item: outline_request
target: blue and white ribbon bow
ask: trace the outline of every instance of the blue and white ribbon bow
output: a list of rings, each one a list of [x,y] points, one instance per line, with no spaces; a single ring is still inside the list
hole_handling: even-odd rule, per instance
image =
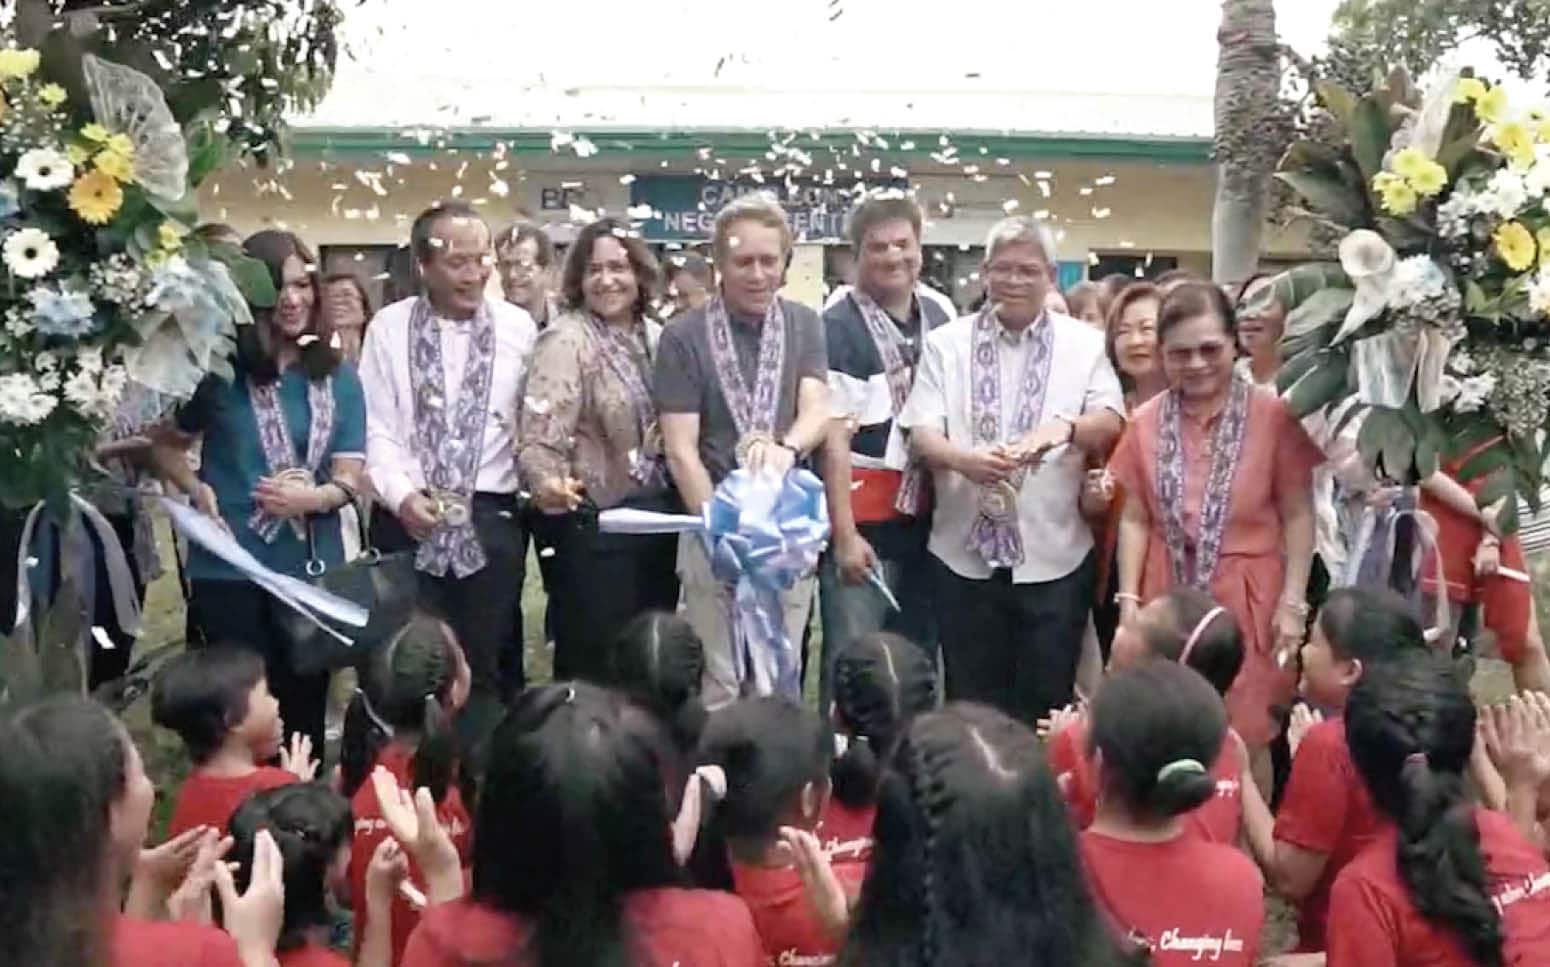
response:
[[[797,469],[780,478],[737,470],[722,481],[699,517],[650,513],[623,508],[604,511],[599,518],[600,531],[619,533],[697,532],[705,544],[714,577],[731,587],[733,650],[743,691],[761,695],[775,693],[801,698],[799,647],[786,632],[782,595],[813,570],[830,533],[822,482],[809,471]]]

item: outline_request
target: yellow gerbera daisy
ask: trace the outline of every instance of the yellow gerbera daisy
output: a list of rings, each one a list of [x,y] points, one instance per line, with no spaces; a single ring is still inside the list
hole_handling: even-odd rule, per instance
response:
[[[1534,264],[1537,251],[1535,238],[1522,223],[1514,220],[1506,222],[1497,229],[1493,238],[1495,251],[1509,269],[1515,272],[1522,272]]]
[[[1473,77],[1465,77],[1459,79],[1454,89],[1454,103],[1475,102],[1487,92],[1486,85],[1480,79]]]
[[[1494,124],[1500,121],[1505,114],[1508,104],[1508,96],[1506,90],[1500,86],[1488,90],[1475,101],[1475,112],[1478,118],[1488,124]]]
[[[109,137],[109,133],[105,127],[95,122],[91,122],[83,126],[80,133],[88,141],[99,144],[107,141]]]
[[[92,149],[88,146],[77,142],[73,142],[66,146],[66,155],[74,166],[78,168],[84,167],[92,156]]]
[[[83,221],[97,225],[106,224],[119,210],[123,201],[123,193],[117,181],[109,175],[99,170],[93,170],[79,177],[71,188],[68,199],[71,208]]]
[[[43,86],[39,89],[37,96],[40,103],[51,109],[59,106],[65,102],[68,96],[66,90],[58,84],[51,83]]]
[[[10,49],[0,49],[0,79],[16,79],[28,77],[38,69],[40,61],[39,51],[32,49]]]
[[[1488,131],[1488,136],[1491,141],[1502,153],[1514,168],[1527,168],[1534,163],[1534,140],[1528,129],[1520,122],[1510,121],[1494,125]]]
[[[135,171],[133,161],[129,158],[111,150],[104,150],[96,154],[94,161],[97,169],[107,174],[120,182],[126,183],[133,180]]]
[[[1439,163],[1428,160],[1419,169],[1416,174],[1409,178],[1409,183],[1420,196],[1427,197],[1433,197],[1440,193],[1449,181],[1446,169]]]
[[[1373,188],[1381,197],[1383,209],[1393,215],[1400,217],[1407,216],[1415,211],[1419,201],[1419,197],[1416,191],[1405,178],[1391,172],[1381,172],[1373,179]]]

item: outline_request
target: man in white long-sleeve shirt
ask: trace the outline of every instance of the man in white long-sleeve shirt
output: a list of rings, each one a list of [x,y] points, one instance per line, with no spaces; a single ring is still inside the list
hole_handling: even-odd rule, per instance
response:
[[[494,262],[489,229],[475,210],[461,202],[443,202],[418,215],[411,229],[411,248],[421,276],[421,294],[384,307],[369,324],[359,367],[367,405],[367,470],[382,504],[374,515],[373,541],[383,551],[415,547],[421,604],[444,617],[458,635],[472,673],[472,692],[458,729],[466,743],[478,743],[499,717],[502,697],[523,686],[521,606],[526,544],[518,511],[515,427],[522,386],[536,337],[536,326],[526,310],[484,295]]]

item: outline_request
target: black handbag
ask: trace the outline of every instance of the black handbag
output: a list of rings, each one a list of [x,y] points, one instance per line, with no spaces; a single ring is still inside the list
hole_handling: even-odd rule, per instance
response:
[[[360,513],[362,556],[340,565],[328,566],[317,556],[314,518],[308,517],[306,527],[308,550],[307,579],[321,589],[359,605],[370,613],[365,627],[355,627],[321,616],[309,616],[287,608],[282,618],[291,665],[297,674],[308,675],[349,667],[360,667],[412,617],[418,596],[418,577],[415,567],[415,549],[384,555],[371,545],[365,515]],[[352,641],[348,644],[319,626],[324,625]]]

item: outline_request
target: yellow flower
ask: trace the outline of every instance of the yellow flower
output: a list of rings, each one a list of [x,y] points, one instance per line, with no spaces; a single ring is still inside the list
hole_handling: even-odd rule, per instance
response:
[[[1433,161],[1426,161],[1416,174],[1409,179],[1410,186],[1420,195],[1424,197],[1433,197],[1440,193],[1448,182],[1447,170],[1440,164]]]
[[[109,137],[109,131],[99,123],[91,122],[82,127],[81,132],[82,137],[91,142],[98,143],[103,143],[107,141]]]
[[[1485,84],[1480,79],[1473,77],[1459,78],[1454,90],[1454,103],[1474,102],[1486,94],[1487,89]]]
[[[29,77],[39,67],[40,55],[36,49],[18,49],[0,49],[0,79],[13,79]]]
[[[73,166],[78,168],[83,167],[92,155],[92,150],[89,146],[74,142],[66,146],[66,153]]]
[[[120,133],[116,133],[106,138],[105,149],[120,155],[132,161],[135,154],[135,148],[133,143],[127,135]]]
[[[1500,86],[1490,89],[1475,101],[1475,112],[1478,118],[1488,124],[1494,124],[1500,121],[1505,113],[1508,105],[1508,98],[1506,90]]]
[[[1508,221],[1499,227],[1494,235],[1494,245],[1496,252],[1509,269],[1515,272],[1522,272],[1534,264],[1536,255],[1536,241],[1526,227],[1517,221]]]
[[[182,239],[188,232],[187,228],[171,220],[166,220],[161,223],[158,229],[158,238],[159,248],[169,253],[176,252],[182,248]]]
[[[72,187],[68,198],[70,206],[83,220],[91,224],[106,224],[117,213],[123,202],[123,192],[114,178],[98,169],[79,176]]]
[[[1534,138],[1522,123],[1512,121],[1493,125],[1488,131],[1488,137],[1515,168],[1527,168],[1534,163]]]
[[[0,118],[4,117],[6,113],[7,105],[4,95],[3,90],[0,90]]]
[[[165,265],[169,257],[168,253],[160,249],[153,249],[146,254],[145,261],[146,265],[152,269],[157,269]]]
[[[1408,180],[1414,180],[1422,169],[1431,162],[1426,153],[1417,147],[1411,146],[1401,150],[1394,155],[1390,166],[1394,172]]]
[[[1535,237],[1539,253],[1539,267],[1543,268],[1550,263],[1550,226],[1545,226],[1538,230]]]
[[[1391,214],[1401,218],[1414,212],[1418,204],[1418,194],[1406,179],[1391,172],[1381,172],[1373,179],[1373,189],[1381,195],[1383,209]]]
[[[96,168],[120,182],[127,183],[133,181],[135,171],[133,161],[129,158],[110,150],[103,150],[95,155],[95,164]]]
[[[48,108],[56,108],[65,102],[68,96],[66,90],[58,84],[51,83],[45,85],[40,88],[37,95],[40,102]]]

